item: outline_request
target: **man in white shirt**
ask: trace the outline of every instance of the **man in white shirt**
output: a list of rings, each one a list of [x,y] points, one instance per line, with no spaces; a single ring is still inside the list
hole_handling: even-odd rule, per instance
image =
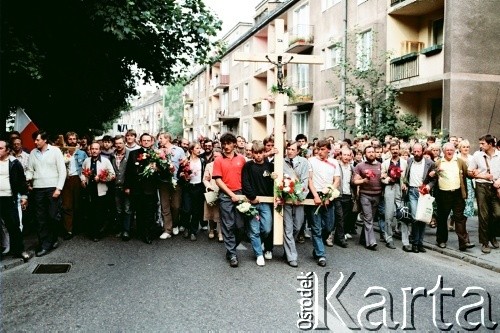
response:
[[[40,243],[40,249],[35,254],[40,257],[48,254],[50,250],[55,249],[59,245],[57,234],[57,220],[60,213],[60,197],[66,177],[66,169],[63,156],[60,149],[47,143],[48,137],[47,132],[41,130],[33,133],[32,137],[35,142],[36,148],[31,151],[26,174],[26,178],[30,183],[33,190],[34,203],[36,212],[36,219],[38,226],[38,235]]]

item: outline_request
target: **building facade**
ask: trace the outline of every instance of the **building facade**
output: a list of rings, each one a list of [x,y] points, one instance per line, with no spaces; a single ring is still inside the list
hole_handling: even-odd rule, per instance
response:
[[[339,101],[343,95],[344,87],[339,75],[339,67],[345,56],[359,68],[378,55],[389,52],[390,58],[382,69],[387,81],[404,92],[397,100],[402,112],[416,114],[423,123],[420,132],[430,134],[434,131],[444,131],[456,135],[474,139],[485,132],[500,133],[500,103],[494,103],[498,98],[500,66],[497,60],[499,46],[493,42],[500,24],[496,14],[500,8],[500,1],[490,0],[455,1],[447,0],[301,0],[276,1],[264,0],[256,8],[254,25],[239,25],[223,39],[230,41],[227,50],[217,63],[197,71],[186,85],[184,91],[184,137],[192,139],[201,135],[215,137],[227,131],[244,136],[248,140],[261,139],[273,131],[275,106],[273,93],[276,82],[276,68],[272,63],[235,61],[234,53],[258,54],[274,52],[277,38],[283,39],[288,46],[287,53],[322,56],[323,65],[289,64],[284,67],[285,82],[294,92],[288,99],[285,115],[285,122],[289,139],[301,132],[313,138],[333,135],[336,139],[349,135],[334,126],[331,120],[339,116]],[[283,20],[285,31],[284,36],[276,36],[276,19]],[[233,38],[236,30],[239,34],[238,38]]]

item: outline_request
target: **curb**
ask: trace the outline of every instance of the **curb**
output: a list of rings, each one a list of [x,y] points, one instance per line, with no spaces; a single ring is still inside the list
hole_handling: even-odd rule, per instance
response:
[[[0,268],[0,272],[4,272],[5,271],[19,266],[25,263],[23,259],[19,258],[17,258],[13,259],[5,260],[8,262],[2,264]]]

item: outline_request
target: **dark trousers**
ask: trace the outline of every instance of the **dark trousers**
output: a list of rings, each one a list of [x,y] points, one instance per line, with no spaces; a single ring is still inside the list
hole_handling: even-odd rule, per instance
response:
[[[114,194],[116,213],[116,218],[121,228],[121,231],[130,232],[131,216],[131,208],[130,199],[129,195],[125,193],[123,188],[118,188],[118,187],[114,189]]]
[[[89,227],[88,231],[91,238],[102,238],[104,231],[104,225],[106,217],[107,199],[106,195],[102,196],[98,196],[97,191],[94,193],[89,193],[88,197],[89,211],[88,215],[89,217]]]
[[[356,215],[358,214],[353,213],[353,205],[352,196],[350,195],[342,195],[341,199],[341,206],[342,210],[344,227],[344,231],[348,233],[354,233],[356,229],[355,222],[357,216]]]
[[[79,176],[71,176],[66,179],[61,195],[62,201],[62,213],[63,223],[64,227],[67,232],[73,232],[73,227],[75,220],[78,215],[80,207],[81,195],[80,191],[81,189],[81,181]]]
[[[342,198],[338,198],[333,201],[334,208],[335,224],[334,222],[335,227],[334,240],[338,242],[344,240],[345,238],[344,215],[342,207]]]
[[[197,184],[188,184],[184,185],[182,192],[182,208],[181,219],[182,223],[191,235],[195,235],[198,231],[199,224],[203,216],[204,206],[204,194],[205,188],[202,182]]]
[[[11,253],[15,255],[21,254],[24,250],[24,246],[22,233],[20,227],[20,222],[18,210],[17,199],[17,195],[14,199],[11,195],[10,197],[0,197],[0,217],[4,222],[9,234],[10,240]]]
[[[33,195],[35,203],[38,237],[41,248],[49,251],[57,240],[57,236],[58,224],[57,220],[61,201],[60,197],[56,198],[53,198],[53,194],[55,190],[55,186],[50,188],[37,188],[33,189]]]
[[[455,222],[455,231],[458,237],[459,245],[459,249],[465,249],[469,239],[466,229],[466,217],[464,216],[465,202],[462,196],[461,190],[458,189],[453,191],[445,191],[439,190],[435,191],[436,196],[437,214],[437,226],[436,239],[437,243],[446,243],[448,240],[448,227],[447,222],[450,212],[453,211],[453,219]]]
[[[133,193],[133,202],[136,209],[136,226],[139,233],[143,238],[152,236],[154,228],[156,224],[156,215],[158,199],[158,196],[156,192],[150,193],[145,193],[141,191],[136,191],[138,192]]]
[[[495,230],[500,221],[500,201],[496,196],[496,189],[489,183],[482,183],[476,182],[475,192],[478,206],[479,236],[479,242],[482,244],[486,244],[495,239],[496,230]]]

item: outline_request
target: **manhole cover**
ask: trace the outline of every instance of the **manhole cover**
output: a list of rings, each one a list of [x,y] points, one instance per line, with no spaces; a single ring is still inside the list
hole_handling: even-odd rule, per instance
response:
[[[54,274],[67,273],[70,269],[71,268],[71,264],[38,264],[36,268],[34,269],[33,274]]]

